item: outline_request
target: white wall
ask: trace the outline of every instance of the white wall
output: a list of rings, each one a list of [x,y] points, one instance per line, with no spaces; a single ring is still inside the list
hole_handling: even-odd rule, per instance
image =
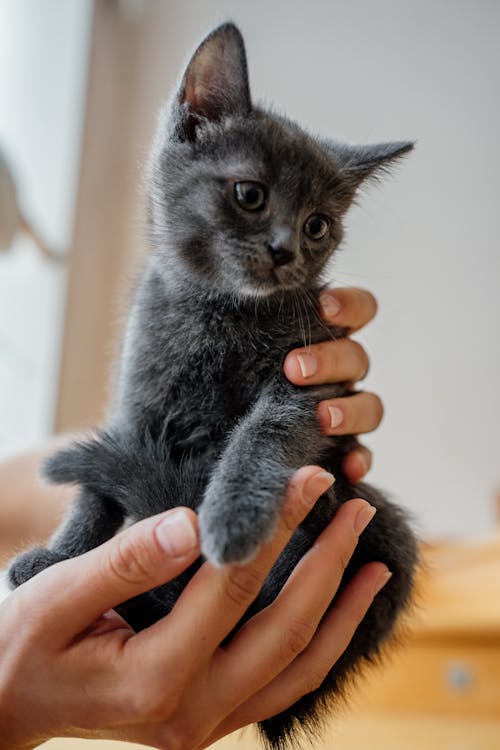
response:
[[[391,490],[414,514],[426,535],[469,534],[486,530],[492,524],[492,494],[500,485],[500,391],[499,387],[500,255],[498,223],[499,131],[500,3],[486,0],[476,3],[453,0],[355,0],[295,3],[284,0],[239,0],[231,2],[172,0],[154,5],[164,22],[155,24],[162,43],[165,93],[173,84],[188,53],[208,27],[229,17],[239,23],[247,41],[253,92],[317,132],[357,142],[413,138],[419,141],[415,152],[384,185],[367,190],[359,208],[350,212],[348,241],[331,274],[337,283],[366,286],[375,292],[381,305],[378,317],[363,337],[372,356],[372,370],[366,386],[382,393],[387,411],[383,426],[367,441],[376,453],[372,481]]]
[[[348,240],[331,274],[336,283],[364,285],[379,297],[381,312],[363,337],[372,356],[372,370],[366,385],[383,394],[387,413],[382,427],[367,441],[376,453],[372,481],[389,489],[413,511],[426,535],[480,533],[492,525],[492,491],[500,486],[499,443],[500,393],[496,385],[500,368],[498,339],[500,262],[497,223],[500,115],[498,84],[500,65],[500,3],[490,0],[473,3],[456,0],[314,0],[295,4],[287,0],[145,0],[121,0],[120,6],[138,17],[151,14],[149,56],[153,86],[167,96],[189,52],[208,28],[229,17],[239,23],[247,40],[253,93],[315,130],[330,136],[360,142],[407,138],[418,139],[418,149],[383,186],[370,189],[350,216]],[[19,157],[21,180],[30,187],[29,206],[53,241],[65,245],[70,227],[81,110],[91,0],[0,0],[0,137],[12,143]],[[20,413],[31,436],[43,435],[48,427],[54,389],[63,282],[27,276],[33,260],[18,255],[17,288],[4,280],[5,265],[0,266],[0,338],[18,318],[29,332],[22,352],[37,356],[31,389],[19,389],[19,378],[9,384],[16,394],[28,393],[17,407],[2,385],[0,403],[0,453],[5,435],[5,413],[18,425]],[[3,289],[10,289],[7,313]],[[26,122],[31,123],[31,134],[23,135]],[[139,157],[147,144],[138,144]]]
[[[92,4],[87,0],[0,0],[0,146],[9,159],[19,187],[19,198],[24,210],[50,244],[61,251],[67,249],[71,239],[75,194],[77,185]],[[0,256],[0,457],[36,445],[51,434],[57,388],[59,351],[64,308],[66,270],[41,259],[29,240],[20,238],[9,254]]]

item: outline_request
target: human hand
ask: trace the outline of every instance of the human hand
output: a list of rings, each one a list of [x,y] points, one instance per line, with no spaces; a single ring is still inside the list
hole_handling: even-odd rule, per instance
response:
[[[348,338],[325,341],[303,349],[292,350],[284,360],[284,374],[295,385],[313,385],[340,382],[349,382],[354,384],[365,376],[368,370],[368,357],[362,345]],[[377,428],[383,416],[383,407],[380,398],[374,393],[362,391],[352,396],[322,401],[318,407],[318,415],[323,431],[329,435],[357,434],[370,432]],[[347,328],[351,332],[359,331],[375,316],[377,309],[376,300],[370,292],[356,288],[341,288],[333,290],[326,290],[320,295],[321,313],[326,323]],[[372,455],[370,450],[360,444],[356,449],[347,454],[343,463],[343,469],[346,476],[352,482],[359,482],[371,467]]]
[[[275,535],[249,564],[217,568],[206,562],[188,584],[169,615],[136,635],[111,608],[178,575],[200,555],[195,513],[187,509],[175,509],[140,522],[85,555],[53,565],[14,591],[0,606],[0,749],[27,750],[54,736],[119,739],[178,750],[200,750],[239,727],[274,715],[319,685],[349,643],[373,599],[388,578],[387,567],[378,561],[363,566],[343,591],[334,607],[324,615],[336,592],[345,567],[356,546],[358,537],[373,516],[373,509],[361,498],[345,503],[310,551],[304,556],[275,601],[244,624],[228,644],[221,646],[259,591],[275,559],[319,496],[330,486],[332,478],[318,467],[310,466],[296,471],[289,485],[284,509]]]

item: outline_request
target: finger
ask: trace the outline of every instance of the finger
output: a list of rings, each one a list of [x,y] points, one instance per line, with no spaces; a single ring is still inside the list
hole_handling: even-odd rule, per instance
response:
[[[333,477],[318,467],[310,466],[297,470],[289,485],[284,507],[275,533],[270,541],[264,544],[254,560],[244,565],[227,565],[219,569],[207,563],[200,569],[183,592],[169,616],[136,636],[137,648],[142,648],[141,640],[147,639],[149,653],[155,652],[155,642],[163,652],[164,646],[171,639],[178,643],[176,658],[180,666],[189,663],[195,668],[198,664],[196,654],[203,661],[209,660],[212,654],[239,621],[259,592],[268,573],[276,559],[289,540],[296,527],[305,517],[316,501],[333,484]],[[179,633],[183,635],[179,643]]]
[[[368,392],[360,392],[352,396],[326,400],[319,403],[317,409],[318,416],[323,432],[328,435],[354,435],[371,432],[379,426],[383,416],[383,406],[379,397],[375,394]]]
[[[342,465],[342,470],[349,482],[356,483],[362,480],[371,468],[372,464],[372,453],[367,447],[360,445],[348,453],[343,460]]]
[[[287,354],[283,366],[286,377],[293,383],[297,385],[309,385],[342,382],[346,381],[355,382],[362,379],[367,374],[369,363],[367,355],[361,344],[348,338],[325,341],[306,348],[293,350]]]
[[[352,287],[353,288],[340,288],[333,290],[326,290],[320,294],[320,311],[324,320],[330,324],[348,328],[352,332],[357,331],[373,319],[377,311],[377,302],[374,296],[366,290]]]
[[[248,724],[264,720],[283,711],[304,695],[318,688],[348,646],[377,594],[390,578],[390,573],[384,564],[376,562],[365,565],[360,569],[341,594],[323,619],[312,640],[305,650],[300,653],[289,666],[261,690],[252,696],[226,719],[217,729],[217,736],[221,736]]]
[[[102,614],[98,619],[88,626],[84,631],[80,632],[79,637],[96,636],[119,630],[123,632],[128,631],[130,635],[134,634],[133,630],[130,626],[118,613],[113,610],[109,610]]]
[[[359,536],[374,516],[376,510],[363,499],[354,499],[341,506],[334,519],[322,533],[314,545],[298,564],[275,601],[252,618],[234,637],[227,648],[218,654],[214,666],[219,673],[219,680],[214,683],[225,685],[225,693],[219,697],[221,702],[238,699],[245,700],[253,693],[260,689],[284,669],[308,646],[322,617],[334,598],[346,567],[356,547]]]
[[[25,601],[32,611],[41,611],[40,628],[49,634],[52,641],[56,633],[63,639],[70,639],[85,629],[106,611],[177,576],[191,564],[200,554],[196,516],[193,511],[186,508],[177,508],[141,521],[97,548],[81,556],[57,564],[36,576],[14,592],[26,597]],[[69,591],[72,605],[68,606]]]

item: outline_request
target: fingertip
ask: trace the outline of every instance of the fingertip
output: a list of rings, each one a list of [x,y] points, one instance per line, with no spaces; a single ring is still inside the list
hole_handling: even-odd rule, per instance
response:
[[[355,287],[346,287],[333,290],[325,290],[320,297],[320,307],[323,317],[329,322],[346,327],[352,331],[358,330],[374,318],[378,309],[378,304],[374,295],[367,290]]]
[[[160,546],[170,557],[174,558],[183,557],[199,550],[199,536],[197,518],[196,514],[190,509],[186,507],[178,507],[171,510],[167,511],[155,527],[154,532],[157,541]]]
[[[374,294],[367,290],[363,290],[364,292],[368,297],[370,306],[371,306],[371,316],[372,318],[376,316],[378,312],[379,306],[378,300],[377,299]]]
[[[300,469],[295,470],[290,480],[289,485],[290,486],[298,487],[306,482],[308,478],[319,472],[324,470],[322,466],[316,465],[307,465],[299,468]]]
[[[359,592],[360,588],[364,590],[366,596],[372,599],[379,593],[392,577],[393,573],[389,569],[386,564],[380,561],[373,561],[362,566],[352,580],[353,584],[353,590]]]
[[[314,357],[307,352],[293,350],[286,355],[283,365],[283,371],[288,380],[294,384],[301,385],[317,371],[317,363]]]
[[[355,629],[362,620],[377,595],[389,581],[392,576],[391,572],[385,564],[379,561],[365,563],[355,574],[342,591],[331,611],[330,618],[334,621],[342,613],[347,614]]]
[[[302,503],[309,507],[313,506],[320,496],[326,492],[333,484],[336,481],[332,474],[321,467],[316,465],[309,465],[298,469],[293,475],[288,484],[287,499],[288,503],[295,504],[298,502]]]
[[[383,570],[381,571],[376,580],[373,587],[373,596],[375,597],[382,589],[388,582],[391,578],[393,574],[385,565]]]
[[[311,476],[305,484],[303,491],[304,498],[307,504],[312,505],[334,484],[335,480],[334,476],[329,472],[322,469]]]
[[[334,320],[340,312],[341,308],[341,301],[337,295],[331,290],[325,290],[319,295],[320,310],[323,318],[327,321],[334,321]]]
[[[371,451],[363,447],[361,447],[352,451],[346,455],[343,461],[342,468],[345,475],[348,480],[354,483],[361,481],[366,475],[371,468],[372,458]]]
[[[316,411],[318,420],[322,429],[323,433],[328,435],[342,433],[345,420],[345,414],[344,409],[340,407],[342,400],[338,399],[333,402],[331,401],[321,401],[318,405]]]

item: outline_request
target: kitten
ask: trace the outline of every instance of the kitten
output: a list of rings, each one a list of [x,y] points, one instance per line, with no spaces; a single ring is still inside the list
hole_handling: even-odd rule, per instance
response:
[[[363,662],[377,656],[409,598],[417,556],[415,541],[402,512],[368,485],[351,485],[341,474],[342,457],[355,445],[355,438],[323,436],[314,412],[319,399],[348,395],[349,385],[296,388],[282,376],[284,355],[297,345],[345,335],[345,330],[326,326],[316,312],[325,264],[342,240],[342,220],[362,181],[380,173],[413,147],[407,142],[354,147],[312,137],[288,119],[255,106],[251,103],[243,38],[233,24],[222,24],[201,43],[186,69],[179,90],[162,115],[149,167],[149,222],[152,253],[136,293],[126,330],[114,400],[104,432],[58,453],[45,464],[45,475],[53,481],[79,483],[80,491],[67,521],[46,549],[35,549],[16,559],[9,571],[13,587],[55,562],[93,548],[117,532],[126,519],[135,521],[181,503],[198,510],[203,555],[217,565],[249,560],[274,531],[291,473],[304,464],[319,463],[337,476],[337,484],[320,499],[277,562],[246,618],[273,601],[293,568],[344,501],[361,495],[379,510],[361,538],[343,579],[342,587],[365,562],[384,561],[394,575],[373,604],[349,646],[321,686],[286,711],[260,724],[265,740],[273,747],[283,747],[300,726],[313,732],[320,712]],[[119,611],[137,631],[168,613],[202,559],[176,580],[120,606]]]

